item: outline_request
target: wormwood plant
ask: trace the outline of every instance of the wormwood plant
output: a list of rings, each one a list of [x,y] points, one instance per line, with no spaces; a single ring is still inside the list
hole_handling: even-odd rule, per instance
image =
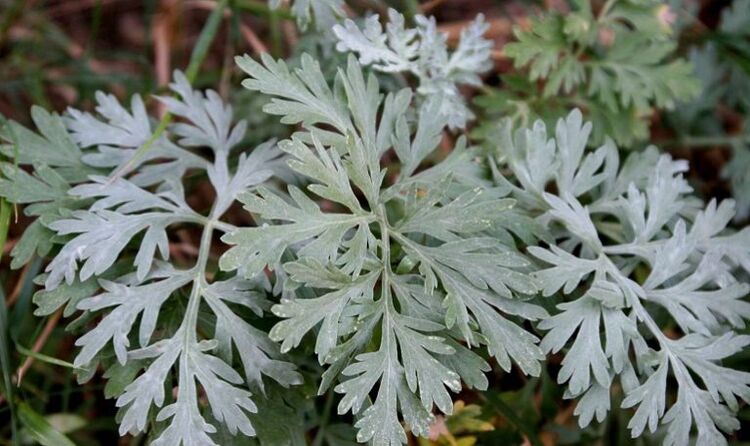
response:
[[[52,124],[44,139],[12,123],[6,136],[16,147],[29,148],[17,161],[35,165],[35,176],[7,164],[3,192],[15,202],[30,204],[28,213],[41,216],[38,231],[52,230],[62,245],[41,279],[46,289],[37,295],[39,314],[50,314],[67,303],[67,311],[106,312],[93,326],[85,315],[79,324],[92,327],[76,342],[81,349],[73,364],[94,372],[99,362],[109,367],[109,376],[124,374],[132,381],[118,392],[122,433],[143,431],[154,419],[161,427],[153,444],[210,444],[218,422],[232,433],[254,434],[247,413],[257,409],[237,370],[231,367],[233,350],[239,354],[238,366],[251,390],[263,392],[263,374],[285,386],[300,381],[291,364],[281,361],[273,343],[235,311],[242,305],[260,314],[269,285],[262,270],[273,267],[285,297],[272,311],[283,319],[269,333],[286,352],[319,323],[315,352],[326,367],[320,392],[341,379],[339,412],[360,413],[358,440],[397,445],[406,440],[398,414],[415,433],[427,435],[433,405],[449,414],[453,406],[448,390],[458,392],[462,386],[486,388],[487,362],[467,347],[485,345],[506,371],[514,360],[525,373],[539,374],[542,356],[536,337],[519,326],[516,319],[538,320],[547,313],[524,299],[538,290],[525,271],[530,263],[518,252],[490,234],[518,223],[508,210],[514,203],[476,178],[473,152],[461,138],[447,160],[416,173],[425,160],[439,145],[447,117],[441,113],[441,97],[426,100],[415,110],[409,88],[382,98],[374,75],[365,78],[353,57],[330,90],[314,60],[303,56],[301,69],[291,74],[283,62],[264,57],[264,66],[246,57],[237,61],[252,77],[244,85],[278,97],[265,109],[288,123],[302,123],[305,130],[280,144],[291,168],[313,182],[307,190],[341,207],[338,212],[323,212],[313,200],[291,184],[287,194],[262,187],[252,194],[242,192],[265,181],[281,166],[272,142],[240,156],[233,170],[228,165],[229,151],[241,141],[244,125],[231,126],[232,113],[212,91],[204,96],[192,91],[179,73],[172,87],[181,99],[161,98],[173,115],[186,119],[161,138],[125,179],[94,174],[119,168],[150,137],[152,129],[139,96],[134,98],[129,112],[110,96],[98,95],[100,119],[72,109],[65,120],[36,110],[37,122]],[[195,267],[183,269],[169,262],[167,228],[185,224],[204,225]],[[207,215],[194,211],[184,199],[183,177],[194,170],[205,171],[217,197]],[[222,239],[236,246],[221,257],[221,268],[242,273],[211,282],[207,270],[214,231],[228,232]],[[236,229],[219,219],[238,195],[263,226]],[[13,250],[16,267],[36,251],[47,253],[49,245],[35,247],[33,233]],[[387,181],[379,159],[392,148],[401,163],[399,173]],[[57,141],[65,144],[72,160],[49,157]],[[211,416],[200,412],[198,384],[207,397]],[[164,383],[174,379],[178,392],[173,400],[166,395]],[[317,297],[293,299],[300,287]],[[133,242],[137,247],[134,257],[120,255]],[[211,149],[210,160],[195,151],[199,146]],[[369,393],[376,387],[377,396],[365,410]],[[209,321],[202,328],[199,316],[207,309]]]
[[[634,438],[665,423],[664,445],[687,445],[692,428],[697,429],[697,444],[725,444],[721,431],[728,433],[739,428],[739,422],[731,413],[739,408],[737,399],[750,400],[750,373],[725,367],[720,362],[750,344],[750,337],[736,333],[750,316],[750,304],[743,299],[750,289],[742,273],[750,270],[750,228],[737,232],[724,230],[735,214],[733,199],[704,205],[689,195],[691,189],[682,176],[688,165],[661,154],[653,147],[630,155],[621,166],[618,153],[611,140],[588,154],[585,149],[592,129],[577,110],[557,122],[554,138],[549,138],[543,121],[537,121],[533,128],[512,132],[507,122],[496,154],[489,162],[499,161],[511,171],[512,183],[498,173],[495,180],[511,189],[520,206],[545,223],[550,236],[542,246],[530,246],[527,251],[541,262],[534,275],[544,296],[565,295],[557,313],[539,323],[539,328],[548,331],[539,346],[546,352],[557,352],[567,346],[557,383],[567,383],[566,398],[580,398],[575,411],[583,428],[595,418],[602,422],[610,409],[610,390],[617,377],[624,393],[622,407],[636,409],[628,425]],[[677,400],[668,403],[666,388],[670,374],[677,386]],[[674,333],[665,334],[662,328],[667,317],[676,323]]]
[[[34,115],[42,137],[12,123],[3,135],[14,145],[4,147],[4,151],[18,150],[17,163],[34,165],[33,176],[11,165],[3,165],[2,195],[15,202],[28,204],[27,213],[40,216],[11,253],[17,267],[34,253],[47,254],[51,240],[61,245],[39,281],[45,289],[36,295],[37,315],[48,315],[65,305],[67,316],[81,309],[84,313],[74,324],[86,332],[75,343],[81,349],[73,362],[85,380],[101,363],[118,388],[110,390],[120,410],[120,433],[139,433],[155,421],[164,423],[152,445],[215,444],[209,435],[217,432],[215,425],[221,422],[231,434],[255,435],[246,413],[257,411],[249,390],[264,392],[263,374],[284,386],[299,383],[301,378],[292,364],[282,361],[277,346],[260,330],[251,325],[247,313],[261,314],[266,307],[265,291],[270,285],[262,274],[246,278],[229,275],[215,278],[208,268],[215,231],[225,232],[233,227],[220,220],[238,194],[267,180],[280,166],[279,154],[272,141],[239,155],[231,169],[227,160],[247,129],[243,122],[232,126],[232,110],[213,92],[195,93],[179,71],[171,88],[177,96],[160,98],[169,112],[185,121],[172,126],[170,135],[162,136],[126,179],[102,176],[131,159],[134,152],[151,137],[153,129],[140,96],[134,96],[128,111],[111,95],[97,95],[99,117],[72,109],[64,119],[36,109]],[[184,269],[170,262],[168,230],[185,225],[199,225],[203,227],[195,265]],[[217,195],[208,212],[200,213],[186,203],[183,181],[187,173],[204,172]],[[198,383],[208,400],[210,416],[201,413]],[[166,395],[165,383],[172,381],[179,389],[175,398]],[[231,366],[234,351],[239,357],[237,369]],[[196,148],[208,148],[211,152],[200,154]],[[56,235],[44,237],[47,230]]]
[[[438,31],[434,17],[415,16],[416,28],[405,28],[405,17],[394,9],[389,9],[388,14],[389,21],[384,31],[377,14],[367,18],[361,30],[352,19],[347,19],[343,25],[335,25],[332,30],[338,39],[337,48],[341,51],[351,51],[359,54],[359,61],[364,65],[372,65],[376,70],[389,73],[412,73],[419,81],[418,93],[425,96],[440,95],[444,97],[442,112],[448,116],[448,123],[451,128],[464,128],[469,120],[474,120],[474,115],[467,106],[457,86],[461,84],[477,86],[481,85],[480,74],[489,70],[492,65],[490,58],[492,42],[482,37],[488,28],[481,13],[470,25],[463,29],[458,43],[454,51],[449,53],[446,43],[446,36]]]
[[[338,417],[355,427],[349,440],[387,446],[406,444],[409,433],[426,438],[439,415],[453,412],[455,393],[488,391],[492,367],[540,376],[546,355],[559,353],[563,360],[556,379],[575,404],[580,427],[605,421],[614,403],[632,414],[628,426],[633,437],[653,437],[667,445],[726,444],[725,436],[738,428],[739,399],[750,403],[750,374],[723,363],[750,343],[741,332],[750,316],[747,279],[750,268],[750,229],[733,230],[734,202],[698,201],[683,175],[688,165],[650,147],[622,159],[617,148],[593,113],[593,127],[577,109],[558,121],[552,136],[542,120],[518,129],[518,115],[492,122],[495,137],[479,149],[454,132],[474,118],[457,85],[482,85],[479,75],[488,69],[491,46],[481,17],[467,28],[452,53],[432,19],[416,16],[414,29],[393,9],[384,30],[374,15],[361,28],[351,20],[332,28],[341,52],[353,51],[330,83],[313,57],[303,54],[296,69],[267,55],[237,57],[246,89],[270,99],[262,111],[297,129],[291,137],[243,151],[247,127],[214,92],[195,92],[181,73],[175,73],[171,96],[158,98],[175,119],[140,158],[133,156],[153,137],[156,126],[137,95],[126,109],[114,96],[98,93],[96,114],[71,109],[63,116],[32,109],[39,135],[12,121],[2,128],[0,152],[15,162],[1,165],[0,194],[35,218],[11,253],[15,269],[37,256],[51,257],[34,298],[38,315],[79,314],[68,328],[81,333],[74,363],[82,382],[102,368],[108,384],[104,394],[117,399],[121,435],[148,432],[150,445],[246,444],[255,435],[261,444],[305,444],[288,421],[309,415],[309,406],[292,392],[306,382],[337,405]],[[684,61],[664,62],[674,47],[652,14],[655,2],[607,2],[595,15],[589,2],[576,2],[575,14],[536,21],[507,51],[543,85],[545,99],[584,86],[611,113],[635,113],[691,95],[695,86]],[[189,226],[201,233],[191,263],[173,253],[169,246]],[[420,86],[382,93],[382,73],[411,73]],[[340,14],[341,1],[295,1],[306,15]],[[243,224],[231,223],[224,214],[238,201],[247,210]],[[203,204],[190,192],[210,184],[214,198]],[[601,48],[602,30],[615,30],[616,40]],[[629,143],[626,122],[613,136]],[[364,73],[361,64],[381,73]]]
[[[303,58],[301,68],[291,73],[284,63],[264,56],[262,65],[246,56],[237,62],[250,77],[242,85],[275,97],[264,111],[281,116],[285,123],[301,123],[304,130],[279,145],[290,157],[289,166],[312,181],[308,191],[337,205],[337,212],[323,212],[315,201],[295,186],[288,189],[290,200],[265,188],[239,197],[249,212],[279,224],[237,229],[222,239],[233,246],[220,260],[222,269],[240,270],[245,277],[253,277],[266,267],[281,268],[288,277],[285,287],[292,292],[301,287],[315,292],[315,297],[303,299],[287,296],[271,310],[282,319],[268,334],[286,351],[298,345],[305,334],[317,326],[315,351],[321,364],[326,364],[319,393],[340,380],[335,390],[342,395],[337,412],[359,414],[357,441],[388,445],[407,441],[398,414],[414,433],[427,435],[433,405],[446,414],[453,408],[448,390],[458,392],[463,386],[486,389],[488,364],[467,346],[485,345],[505,371],[514,360],[524,373],[539,374],[542,355],[534,337],[508,316],[536,321],[547,313],[523,298],[534,294],[537,288],[524,270],[530,263],[512,247],[491,236],[491,230],[513,225],[512,214],[504,212],[514,203],[498,191],[478,187],[472,175],[471,152],[460,138],[448,159],[417,173],[417,169],[438,146],[447,117],[440,113],[440,97],[427,100],[418,108],[413,138],[406,118],[413,94],[408,88],[381,98],[375,76],[365,78],[353,56],[345,69],[339,72],[332,90],[325,83],[319,68],[311,58]],[[380,158],[392,148],[401,166],[395,178],[380,166]],[[295,256],[282,262],[284,253],[292,250]],[[373,401],[368,405],[368,394],[374,393]]]

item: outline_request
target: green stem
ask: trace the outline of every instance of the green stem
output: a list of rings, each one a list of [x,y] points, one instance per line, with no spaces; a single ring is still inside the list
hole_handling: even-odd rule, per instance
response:
[[[418,0],[404,0],[404,14],[409,21],[413,23],[415,15],[420,15],[421,11]]]
[[[330,419],[330,415],[332,408],[334,400],[334,392],[329,389],[326,399],[321,419],[319,428],[313,441],[312,446],[322,446],[324,440],[324,436],[325,430],[328,424]]]
[[[294,16],[288,9],[284,8],[271,9],[266,3],[253,0],[235,0],[234,6],[239,9],[244,10],[256,15],[262,16],[267,18],[272,16],[274,14],[283,19],[290,20],[294,20]]]
[[[191,54],[190,60],[185,72],[185,76],[192,85],[201,66],[216,35],[224,12],[230,0],[220,0],[210,15],[200,34],[195,46]],[[110,178],[111,182],[127,173],[144,154],[149,151],[155,142],[159,139],[173,119],[173,117],[170,113],[166,113],[161,119],[151,137],[134,153],[132,157],[115,171]]]
[[[274,57],[278,58],[282,56],[282,39],[280,23],[280,17],[277,10],[272,10],[269,19],[269,25],[271,36],[271,52]]]
[[[194,375],[190,370],[190,352],[198,342],[197,335],[197,324],[203,289],[205,285],[205,270],[207,266],[213,231],[213,225],[209,222],[204,228],[201,238],[198,257],[194,270],[194,277],[188,303],[182,324],[179,330],[182,340],[182,350],[180,358],[179,375],[179,389],[178,400],[182,399],[193,400],[197,399]]]
[[[0,261],[2,257],[7,237],[10,223],[11,215],[11,205],[4,198],[0,198]]]
[[[604,4],[597,17],[597,21],[602,21],[602,19],[606,16],[617,1],[618,0],[607,0],[605,4]]]
[[[732,136],[688,136],[673,140],[667,140],[658,144],[666,147],[673,146],[679,146],[695,148],[713,148],[717,146],[731,146],[740,143],[750,143],[750,135],[736,135]]]
[[[220,218],[231,204],[231,202],[216,200],[213,205],[206,222],[205,223],[200,243],[198,257],[194,269],[195,276],[193,280],[193,286],[190,295],[186,312],[181,329],[184,329],[183,337],[184,347],[186,350],[192,344],[197,342],[197,328],[198,314],[203,290],[206,285],[205,273],[208,263],[210,252],[212,246],[213,232],[215,227],[224,225],[219,220]],[[228,170],[226,152],[217,151],[215,163],[217,170],[224,171]]]
[[[97,41],[99,33],[101,27],[102,9],[102,0],[96,0],[93,11],[92,17],[92,21],[90,29],[90,34],[87,41],[86,48],[86,57],[89,57],[94,51],[94,46]],[[88,63],[86,66],[88,67]]]
[[[192,83],[195,79],[202,64],[205,59],[217,32],[225,11],[230,0],[220,0],[209,16],[202,30],[191,54],[190,60],[187,68],[185,74],[188,80]]]
[[[20,438],[18,434],[18,421],[16,411],[16,404],[13,386],[11,379],[12,367],[10,359],[9,347],[10,343],[8,338],[9,334],[7,310],[4,290],[0,286],[0,371],[2,375],[2,385],[0,385],[0,395],[4,399],[10,412],[11,441],[14,446],[20,445]],[[6,203],[1,198],[0,203]]]
[[[0,48],[2,47],[9,31],[11,27],[22,15],[24,8],[25,0],[15,0],[12,5],[8,8],[3,16],[2,21],[0,21]]]

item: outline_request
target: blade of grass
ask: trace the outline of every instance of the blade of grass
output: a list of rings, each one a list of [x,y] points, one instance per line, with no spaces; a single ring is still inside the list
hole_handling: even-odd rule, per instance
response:
[[[2,304],[0,304],[0,370],[2,373],[1,397],[5,399],[10,411],[11,425],[11,441],[14,446],[18,446],[20,443],[18,433],[18,421],[13,393],[14,391],[11,379],[12,364],[10,363],[10,359],[8,337],[7,310],[5,303],[5,294],[0,286],[0,296]]]
[[[1,261],[8,233],[11,217],[11,205],[4,198],[0,198],[0,259]],[[3,301],[3,307],[5,304],[4,299]]]
[[[269,7],[266,3],[255,0],[235,0],[234,6],[239,9],[246,10],[252,14],[262,16],[267,18],[276,13],[280,18],[288,20],[294,20],[295,18],[293,14],[288,9],[280,7],[274,10]]]
[[[47,420],[39,414],[25,402],[21,402],[18,406],[18,413],[20,421],[29,432],[32,438],[40,444],[44,446],[75,446],[75,444],[66,436],[53,428]]]
[[[415,16],[421,13],[419,2],[418,0],[405,0],[403,6],[404,15],[405,15],[408,21],[413,23]]]
[[[319,425],[318,431],[316,434],[312,444],[314,446],[321,446],[325,438],[325,431],[328,425],[333,404],[335,393],[330,389],[327,393],[327,395],[323,411]]]
[[[23,13],[25,1],[23,0],[15,0],[6,10],[0,22],[0,47],[2,47],[7,37],[8,32],[13,24]]]
[[[102,14],[102,0],[96,0],[94,7],[91,21],[90,32],[86,46],[86,53],[87,57],[92,55],[96,41],[100,31]]]
[[[43,266],[43,259],[39,257],[34,256],[32,260],[23,268],[18,276],[17,282],[10,295],[7,296],[6,305],[9,310],[9,331],[12,341],[18,339],[18,335],[23,327],[28,321],[27,317],[33,314],[31,307],[33,295],[36,289],[36,286],[33,281],[41,271]]]
[[[185,75],[190,82],[194,81],[215,37],[224,14],[224,11],[228,4],[228,0],[220,0],[210,15],[201,33],[191,54],[190,60]]]
[[[274,57],[277,58],[281,57],[282,51],[280,17],[276,10],[273,10],[269,18],[269,24],[271,35],[271,52]]]
[[[44,328],[32,347],[32,351],[36,353],[42,350],[58,323],[62,315],[62,309],[60,309],[49,318]],[[30,368],[36,356],[28,355],[26,359],[16,373],[17,381],[19,385],[26,373]]]
[[[18,352],[27,357],[30,357],[49,364],[67,368],[76,369],[76,368],[72,363],[50,356],[41,353],[35,352],[20,345],[16,343],[16,348]]]
[[[224,11],[230,0],[220,0],[209,16],[204,26],[192,52],[188,66],[185,71],[185,75],[189,82],[193,82],[201,66],[216,35],[223,16]],[[110,183],[125,174],[148,151],[164,132],[174,117],[169,113],[165,113],[149,139],[134,153],[132,157],[115,171],[110,178]]]

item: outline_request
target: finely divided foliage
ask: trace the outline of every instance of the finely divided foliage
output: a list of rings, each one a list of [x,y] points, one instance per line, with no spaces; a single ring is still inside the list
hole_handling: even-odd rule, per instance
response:
[[[313,19],[318,30],[327,30],[336,23],[341,18],[345,16],[343,9],[345,3],[344,0],[295,0],[291,2],[291,10],[297,20],[297,23],[303,31],[305,30]],[[269,5],[273,10],[278,8],[282,5],[282,0],[268,0]]]
[[[658,23],[652,10],[662,6],[658,1],[627,1],[611,2],[611,8],[603,8],[595,17],[590,1],[576,2],[577,10],[568,15],[552,14],[534,20],[530,30],[514,29],[518,42],[509,43],[504,49],[518,67],[529,66],[531,80],[545,79],[544,96],[553,96],[562,91],[569,91],[583,83],[587,85],[589,94],[597,98],[611,110],[627,110],[630,106],[640,111],[653,103],[661,107],[674,107],[674,97],[689,96],[698,90],[698,85],[690,76],[692,67],[683,60],[665,61],[676,45],[669,37],[669,23]],[[581,58],[585,51],[589,57]]]
[[[592,142],[598,144],[608,137],[627,147],[648,138],[650,110],[654,107],[672,109],[678,101],[691,99],[699,92],[700,85],[692,74],[692,67],[688,62],[674,55],[678,42],[672,29],[670,10],[661,0],[624,0],[604,2],[599,9],[593,0],[571,1],[571,12],[563,13],[553,11],[531,20],[528,26],[517,25],[514,29],[516,40],[503,47],[504,54],[512,59],[516,68],[526,68],[527,81],[514,89],[527,92],[520,97],[511,90],[506,104],[497,104],[511,113],[525,118],[527,114],[548,117],[550,108],[560,108],[551,122],[570,107],[585,107],[587,115],[595,124]]]
[[[492,65],[490,58],[493,42],[482,37],[488,28],[481,14],[468,26],[462,30],[460,39],[454,51],[449,54],[446,42],[447,36],[438,31],[435,19],[419,15],[415,16],[416,28],[406,28],[404,16],[390,8],[388,14],[389,21],[384,31],[377,14],[366,18],[362,30],[352,19],[347,19],[343,25],[335,25],[332,30],[338,39],[337,50],[356,52],[362,65],[371,65],[377,70],[390,73],[408,72],[417,77],[419,81],[418,93],[426,97],[444,95],[442,110],[447,117],[449,126],[454,129],[463,127],[475,117],[465,103],[456,85],[464,84],[477,86],[481,84],[480,74],[490,69]]]
[[[543,123],[513,133],[507,126],[495,160],[506,163],[513,175],[513,195],[522,207],[545,222],[553,242],[548,247],[532,246],[527,250],[541,262],[536,274],[543,296],[566,295],[566,302],[558,305],[559,312],[538,325],[548,332],[540,345],[545,352],[557,352],[567,346],[557,382],[567,384],[567,398],[580,398],[576,411],[581,426],[586,426],[595,418],[602,422],[610,408],[610,388],[617,377],[626,395],[621,406],[636,409],[628,426],[636,438],[647,429],[653,433],[660,423],[666,424],[665,445],[687,445],[692,428],[696,428],[698,444],[726,444],[721,431],[728,433],[740,427],[732,412],[738,409],[738,398],[750,401],[750,374],[725,367],[720,362],[750,344],[750,337],[736,333],[750,317],[750,304],[743,300],[749,290],[741,271],[750,272],[750,228],[737,232],[725,229],[735,213],[733,200],[703,205],[688,194],[692,191],[683,176],[688,164],[659,154],[654,147],[630,155],[621,167],[617,150],[610,141],[588,154],[585,149],[591,128],[576,110],[557,124],[554,137],[550,138]],[[656,316],[664,311],[676,324],[675,332],[667,336],[656,323]],[[677,399],[668,408],[666,390],[670,373],[677,385]],[[497,180],[505,185],[507,180],[498,175]]]
[[[285,287],[314,289],[315,298],[287,297],[271,310],[282,319],[270,332],[271,339],[281,342],[283,352],[297,346],[306,334],[313,331],[318,362],[327,366],[319,391],[332,387],[343,395],[337,411],[357,414],[358,440],[379,445],[397,445],[407,441],[400,419],[415,433],[426,436],[434,407],[447,414],[453,410],[449,391],[458,392],[464,384],[484,390],[488,364],[469,347],[484,345],[506,371],[514,361],[524,373],[539,374],[542,355],[534,336],[519,326],[516,320],[545,318],[546,312],[526,300],[538,290],[526,271],[530,264],[519,252],[489,235],[515,203],[493,188],[480,188],[450,171],[468,170],[472,155],[461,138],[450,159],[416,173],[439,144],[447,118],[433,98],[412,111],[412,91],[405,89],[382,97],[374,74],[365,78],[354,56],[338,74],[333,89],[326,84],[317,62],[304,56],[301,68],[291,72],[283,62],[264,55],[261,64],[246,56],[236,60],[249,77],[242,85],[274,97],[264,111],[281,116],[283,122],[302,124],[302,130],[279,145],[290,157],[289,166],[310,181],[305,191],[290,185],[288,195],[262,188],[239,196],[247,210],[269,224],[251,228],[239,228],[222,238],[233,246],[220,260],[222,269],[238,269],[251,278],[267,267],[281,269],[288,277]],[[402,165],[399,173],[383,170],[379,160],[392,149]],[[325,213],[308,192],[335,204]],[[376,347],[369,345],[377,335]]]
[[[452,53],[432,18],[415,17],[416,28],[407,28],[404,16],[391,9],[385,30],[373,15],[361,27],[351,19],[333,27],[340,51],[351,51],[346,64],[329,83],[314,58],[304,54],[297,69],[269,56],[236,58],[247,89],[271,97],[263,110],[298,130],[290,138],[241,151],[247,124],[234,124],[232,111],[215,92],[194,92],[181,72],[176,72],[171,96],[158,98],[176,119],[140,158],[138,149],[154,137],[154,126],[139,95],[125,108],[114,96],[98,93],[96,114],[70,109],[63,117],[34,108],[31,114],[41,136],[11,122],[0,130],[0,152],[17,163],[0,165],[0,195],[36,217],[12,251],[14,269],[36,256],[55,255],[36,282],[44,288],[34,296],[38,315],[83,313],[71,326],[83,331],[74,363],[84,381],[101,366],[110,381],[104,394],[117,398],[121,434],[149,431],[151,444],[166,446],[227,444],[236,436],[258,436],[262,444],[302,444],[303,437],[250,420],[302,419],[306,409],[280,388],[302,383],[302,376],[288,359],[310,347],[320,367],[295,356],[302,369],[320,370],[318,393],[339,394],[338,414],[353,414],[357,441],[386,446],[407,443],[407,431],[427,437],[437,412],[451,414],[454,394],[465,388],[488,389],[489,356],[504,370],[539,376],[545,355],[560,352],[563,358],[557,380],[566,386],[565,398],[578,398],[575,412],[581,426],[604,420],[618,391],[623,408],[633,408],[629,426],[634,438],[663,426],[665,444],[726,444],[723,434],[738,429],[739,399],[750,402],[750,374],[724,366],[723,361],[750,344],[750,336],[738,334],[749,318],[750,227],[737,232],[727,227],[735,214],[733,201],[700,203],[683,177],[688,165],[650,148],[622,159],[611,139],[590,150],[592,128],[577,109],[559,121],[551,137],[542,121],[516,131],[504,120],[490,154],[449,133],[464,127],[473,116],[457,85],[477,85],[490,64],[491,43],[482,37],[487,28],[481,16],[465,30]],[[506,52],[553,96],[587,82],[593,96],[612,113],[640,112],[691,95],[694,86],[683,61],[663,62],[673,48],[664,31],[608,43],[598,41],[607,27],[626,34],[659,26],[649,14],[653,1],[608,2],[595,17],[587,1],[575,2],[575,13],[534,22]],[[343,15],[341,0],[295,0],[292,9],[304,25],[314,18],[322,26]],[[382,94],[377,75],[363,73],[362,64],[383,73],[413,73],[420,86]],[[185,226],[199,227],[202,235],[194,255],[175,260],[172,243]],[[207,210],[186,197],[197,179],[211,185],[216,195]],[[239,200],[257,225],[236,228],[223,215]],[[698,99],[683,111],[705,111]],[[745,23],[725,17],[727,28]],[[538,304],[548,298],[552,316]],[[228,250],[218,256],[219,236]],[[438,147],[451,148],[443,158]]]
[[[300,382],[300,376],[291,364],[281,361],[278,347],[261,331],[253,327],[236,309],[242,306],[260,315],[267,306],[264,293],[270,285],[262,274],[246,278],[229,276],[210,282],[207,271],[214,231],[224,232],[233,227],[219,220],[239,193],[266,181],[281,166],[273,141],[240,155],[234,168],[228,166],[229,153],[243,139],[245,124],[232,125],[232,110],[211,90],[204,95],[192,90],[184,76],[177,71],[171,88],[177,97],[160,98],[170,113],[184,119],[158,140],[127,179],[102,176],[130,159],[135,150],[154,132],[139,95],[134,97],[128,111],[112,96],[98,94],[97,116],[71,109],[64,120],[36,110],[36,118],[47,139],[43,139],[16,125],[12,128],[26,157],[18,161],[37,164],[37,178],[6,165],[3,190],[18,202],[34,204],[26,209],[33,215],[42,215],[41,223],[61,237],[62,247],[48,266],[43,281],[46,289],[38,295],[39,314],[50,314],[70,301],[66,314],[76,309],[89,313],[104,312],[99,322],[75,343],[82,348],[73,362],[76,367],[93,370],[101,362],[116,374],[119,367],[130,367],[131,381],[115,394],[120,412],[120,433],[146,431],[154,407],[157,421],[167,421],[153,445],[215,444],[210,435],[221,422],[231,434],[255,434],[247,414],[257,410],[251,393],[264,391],[263,374],[285,386]],[[203,233],[194,267],[180,270],[169,263],[168,230],[184,224],[202,225]],[[184,201],[183,178],[187,172],[205,171],[218,196],[206,216],[196,211]],[[176,399],[166,395],[165,383],[173,367],[178,371]],[[207,337],[199,337],[199,316],[208,308],[213,322],[200,328]],[[210,418],[200,409],[198,383],[208,399]],[[232,351],[237,350],[245,379],[232,366]],[[63,148],[70,152],[70,161],[47,155]],[[117,262],[134,245],[138,247],[134,259]],[[29,247],[13,252],[15,260],[28,258]],[[212,151],[207,159],[194,150],[206,146]],[[53,203],[60,215],[45,222]],[[170,322],[175,312],[183,314],[179,324]],[[67,169],[81,159],[80,170]],[[52,168],[42,168],[41,162],[54,163]],[[160,314],[169,305],[169,317]]]

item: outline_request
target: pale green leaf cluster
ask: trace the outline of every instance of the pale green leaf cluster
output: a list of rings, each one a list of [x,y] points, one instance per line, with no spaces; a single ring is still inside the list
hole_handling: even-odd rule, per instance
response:
[[[575,412],[581,426],[604,420],[610,410],[612,385],[618,380],[625,394],[622,407],[636,410],[628,425],[634,438],[665,424],[665,445],[686,445],[694,428],[698,444],[727,444],[723,434],[740,428],[734,413],[738,408],[738,399],[750,401],[750,373],[722,366],[722,361],[750,344],[750,337],[738,334],[750,317],[750,304],[744,300],[750,288],[742,275],[750,270],[750,229],[734,232],[726,227],[735,213],[733,200],[704,205],[690,195],[691,189],[683,176],[688,164],[658,153],[654,147],[631,155],[622,163],[611,140],[594,150],[586,150],[592,124],[584,123],[578,110],[558,122],[553,135],[548,135],[546,127],[540,120],[531,128],[512,132],[507,125],[494,162],[507,163],[512,177],[496,179],[512,188],[519,205],[545,223],[552,239],[549,246],[530,246],[527,251],[539,261],[540,268],[534,275],[544,296],[567,296],[554,315],[538,324],[546,332],[540,347],[549,354],[565,350],[557,382],[567,385],[566,398],[579,398]],[[668,337],[657,323],[660,314],[668,314],[681,334]],[[677,400],[669,399],[666,389],[671,379],[677,385]]]
[[[149,430],[149,424],[161,422],[162,427],[153,438],[153,445],[217,444],[212,437],[218,426],[232,434],[255,435],[249,416],[257,410],[254,393],[264,393],[264,375],[284,386],[299,383],[301,378],[292,364],[282,361],[278,348],[265,333],[250,324],[242,308],[259,315],[269,306],[265,297],[271,286],[262,274],[247,279],[233,276],[210,282],[208,274],[214,231],[225,232],[233,227],[220,220],[238,194],[266,181],[282,166],[273,141],[238,156],[232,168],[229,164],[230,152],[240,143],[246,130],[244,121],[234,126],[232,109],[214,92],[194,92],[183,75],[177,71],[171,88],[176,97],[160,97],[169,112],[180,118],[123,177],[104,175],[125,165],[154,132],[140,96],[134,96],[129,111],[112,96],[97,94],[97,115],[70,109],[64,118],[35,109],[34,116],[42,137],[12,122],[3,134],[10,144],[3,148],[4,153],[18,152],[17,163],[34,165],[34,175],[11,165],[3,165],[2,194],[14,202],[27,204],[26,213],[39,216],[25,236],[39,243],[52,242],[61,245],[40,279],[46,288],[35,297],[41,315],[50,314],[66,304],[66,316],[77,310],[85,312],[82,321],[88,329],[75,343],[81,348],[73,363],[78,369],[94,371],[99,364],[110,369],[113,377],[124,367],[130,377],[111,393],[120,408],[120,432],[134,434]],[[204,227],[195,265],[186,269],[170,263],[169,235],[185,224]],[[208,214],[195,210],[186,202],[183,180],[187,173],[204,172],[217,194]],[[17,265],[24,262],[35,252],[44,256],[52,247],[25,241],[12,254]],[[199,324],[199,314],[210,310],[211,324]],[[202,393],[207,398],[211,417],[201,408]],[[175,398],[166,386],[173,379],[178,389]],[[210,148],[210,159],[195,149]]]
[[[341,19],[346,16],[344,10],[345,0],[293,0],[291,3],[291,12],[296,17],[298,26],[304,31],[314,21],[316,29],[320,31],[329,29]],[[282,5],[282,0],[268,0],[269,6],[273,9],[277,9]]]
[[[498,190],[476,187],[478,178],[460,174],[472,168],[472,151],[459,141],[450,158],[424,170],[417,170],[437,147],[447,119],[436,99],[426,100],[414,110],[412,91],[405,89],[382,97],[375,75],[365,77],[353,55],[345,69],[340,69],[333,87],[327,85],[316,61],[303,56],[301,68],[290,71],[284,63],[265,55],[260,63],[246,56],[236,60],[249,77],[242,85],[273,97],[264,111],[281,116],[282,122],[302,124],[301,131],[278,145],[289,156],[289,166],[311,182],[304,190],[290,185],[286,194],[263,189],[240,196],[247,210],[266,224],[257,227],[239,228],[222,238],[233,247],[221,258],[220,267],[252,277],[267,267],[285,275],[287,290],[315,290],[313,298],[291,293],[271,309],[282,320],[270,330],[271,338],[281,343],[283,353],[299,345],[305,336],[314,336],[317,358],[326,368],[319,391],[324,393],[331,385],[341,395],[337,412],[356,414],[357,440],[378,445],[398,445],[407,441],[402,423],[417,435],[427,435],[434,407],[446,414],[452,410],[451,394],[465,386],[486,389],[489,366],[471,347],[485,345],[505,371],[515,362],[524,373],[538,375],[543,357],[535,336],[519,326],[518,321],[544,318],[547,312],[527,300],[538,290],[527,273],[529,262],[515,248],[490,235],[514,215],[507,211],[515,204]],[[395,173],[381,167],[381,158],[391,149],[400,162],[400,170]]]
[[[340,52],[356,52],[362,65],[371,65],[376,70],[389,73],[409,73],[419,80],[418,94],[426,97],[443,96],[442,112],[448,116],[448,125],[452,128],[464,128],[474,115],[465,103],[458,89],[459,85],[481,85],[480,75],[492,67],[491,59],[492,41],[482,38],[488,27],[481,14],[461,32],[460,39],[454,51],[448,52],[445,34],[438,31],[434,17],[415,16],[416,27],[407,29],[404,16],[392,8],[388,10],[388,22],[384,29],[377,14],[366,18],[362,27],[350,19],[333,27],[333,31],[338,39],[337,48]]]

